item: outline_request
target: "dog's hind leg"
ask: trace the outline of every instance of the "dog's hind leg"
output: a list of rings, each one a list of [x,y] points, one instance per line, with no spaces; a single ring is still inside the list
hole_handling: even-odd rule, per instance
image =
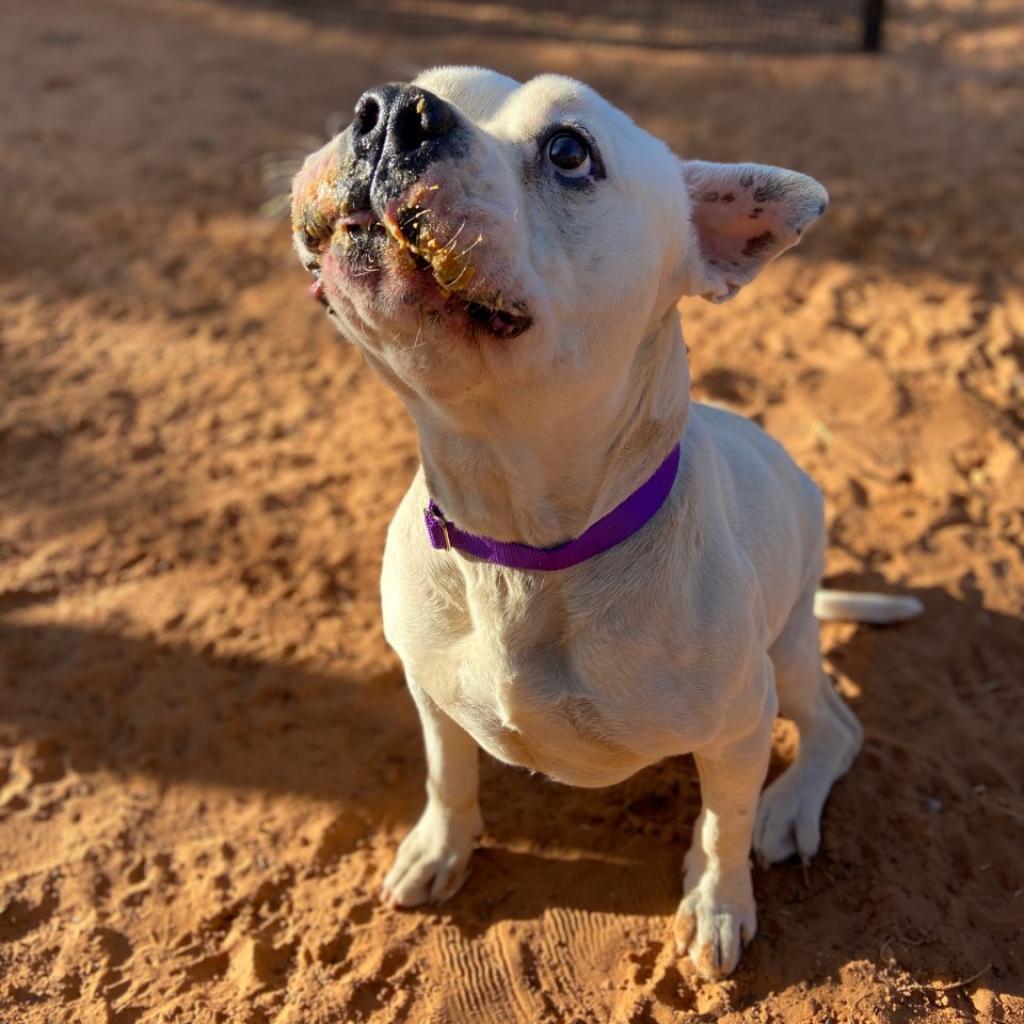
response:
[[[401,843],[393,865],[384,881],[381,896],[387,904],[404,907],[443,902],[457,891],[467,876],[469,860],[483,827],[478,804],[478,747],[474,739],[440,709],[410,677],[407,682],[418,709],[423,729],[427,764],[427,804],[417,824]]]
[[[781,862],[796,853],[806,863],[817,851],[820,844],[820,820],[832,784],[849,769],[863,741],[861,727],[855,716],[838,695],[822,668],[819,629],[814,613],[814,592],[798,603],[786,627],[769,652],[774,666],[780,715],[793,720],[799,732],[798,751],[794,762],[762,793],[754,835],[754,850],[763,863]]]

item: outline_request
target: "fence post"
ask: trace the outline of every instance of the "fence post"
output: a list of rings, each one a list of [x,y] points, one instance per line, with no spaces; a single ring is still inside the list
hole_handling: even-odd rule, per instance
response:
[[[882,42],[885,0],[865,0],[864,7],[864,28],[862,46],[863,50],[869,52],[878,52],[881,48]]]

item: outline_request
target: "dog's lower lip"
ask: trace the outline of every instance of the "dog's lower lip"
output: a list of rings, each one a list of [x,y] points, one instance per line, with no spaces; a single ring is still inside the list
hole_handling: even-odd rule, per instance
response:
[[[505,310],[493,309],[476,302],[469,302],[466,308],[468,314],[473,321],[480,324],[497,337],[508,340],[515,338],[525,332],[532,324],[532,319],[529,315],[510,312]]]

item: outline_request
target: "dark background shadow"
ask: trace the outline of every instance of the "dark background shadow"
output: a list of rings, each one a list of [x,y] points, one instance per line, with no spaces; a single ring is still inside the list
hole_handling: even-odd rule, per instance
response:
[[[427,5],[409,0],[354,0],[341,6],[322,0],[224,0],[265,9],[285,7],[292,14],[322,24],[341,24],[352,27],[376,27],[384,24],[397,31],[418,33],[427,41],[452,34],[493,33],[508,38],[541,38],[563,40],[579,44],[637,45],[669,49],[692,48],[755,52],[796,53],[851,51],[862,48],[865,35],[865,4],[859,0],[803,0],[781,3],[776,0],[606,0],[600,4],[578,0],[520,0],[483,4],[467,0],[455,0]]]

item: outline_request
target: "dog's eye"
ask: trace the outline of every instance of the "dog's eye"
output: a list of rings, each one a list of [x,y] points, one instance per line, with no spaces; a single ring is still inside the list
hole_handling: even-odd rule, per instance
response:
[[[572,178],[584,177],[591,173],[592,159],[589,144],[576,133],[562,130],[551,137],[547,144],[546,155],[548,160],[561,175]]]

